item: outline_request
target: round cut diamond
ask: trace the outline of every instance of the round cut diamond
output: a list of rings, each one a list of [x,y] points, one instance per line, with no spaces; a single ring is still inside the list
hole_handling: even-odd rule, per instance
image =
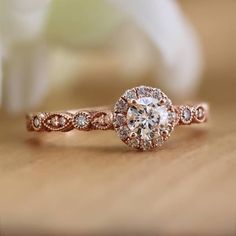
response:
[[[182,112],[181,117],[181,121],[185,124],[190,124],[193,118],[192,108],[188,106],[183,107],[181,108]]]
[[[88,120],[86,116],[84,115],[80,115],[76,117],[76,123],[77,123],[79,127],[84,127],[88,125]]]
[[[188,109],[186,108],[183,112],[183,118],[187,121],[189,121],[191,118],[191,113],[190,109]]]
[[[51,122],[54,127],[58,127],[60,124],[59,118],[60,117],[56,116],[52,118],[51,121]]]
[[[86,112],[79,112],[76,114],[75,115],[73,119],[73,122],[74,126],[78,129],[83,129],[81,130],[85,129],[86,130],[90,124],[91,120],[91,119],[90,115]]]
[[[204,108],[200,106],[201,107],[198,107],[196,111],[196,115],[198,120],[203,120],[204,118],[204,114],[205,116],[204,112]]]
[[[62,117],[59,118],[59,122],[61,126],[64,126],[65,125],[67,120],[66,119],[66,118],[62,116]]]
[[[120,98],[116,103],[114,111],[114,120],[113,124],[115,129],[123,142],[134,148],[143,150],[147,150],[155,148],[160,146],[169,138],[170,134],[173,130],[175,120],[173,116],[174,108],[170,100],[161,90],[154,88],[142,86],[141,87],[137,87],[127,91],[125,94],[121,96],[122,100]],[[127,96],[131,90],[135,96]],[[125,100],[125,106],[123,105]]]
[[[135,103],[128,109],[127,116],[127,122],[129,129],[133,132],[134,132],[144,140],[148,140],[152,139],[155,135],[155,131],[161,126],[166,126],[168,123],[168,116],[169,114],[166,107],[164,106],[159,106],[159,103],[157,99],[150,97],[144,97],[135,101]]]

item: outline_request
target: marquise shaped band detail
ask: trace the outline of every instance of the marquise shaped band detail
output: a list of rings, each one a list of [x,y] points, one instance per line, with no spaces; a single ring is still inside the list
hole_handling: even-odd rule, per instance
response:
[[[40,132],[45,131],[49,132],[54,131],[60,131],[65,132],[73,130],[89,131],[96,130],[115,130],[122,141],[130,147],[141,150],[151,150],[160,147],[168,140],[176,126],[183,125],[188,125],[202,123],[206,122],[208,118],[208,106],[206,103],[183,105],[173,105],[168,96],[159,89],[145,86],[141,86],[127,90],[118,100],[115,105],[114,109],[107,107],[99,107],[75,110],[76,111],[54,112],[45,112],[31,113],[26,115],[27,129],[30,131],[36,131]]]

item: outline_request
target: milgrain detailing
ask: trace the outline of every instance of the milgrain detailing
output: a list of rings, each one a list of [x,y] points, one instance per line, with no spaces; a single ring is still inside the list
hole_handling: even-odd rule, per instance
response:
[[[40,131],[38,132],[47,131],[49,132],[54,131],[60,131],[64,132],[73,130],[74,129],[83,131],[100,130],[108,130],[113,129],[113,112],[109,111],[104,106],[104,110],[100,111],[101,108],[97,109],[96,108],[88,110],[69,111],[65,112],[40,112],[32,114],[26,114],[27,126],[28,131]]]
[[[187,125],[206,122],[208,117],[208,105],[205,103],[194,105],[186,105],[174,106],[169,98],[160,89],[142,86],[127,90],[121,97],[120,97],[115,105],[114,109],[107,107],[103,107],[84,109],[74,111],[58,112],[43,112],[28,114],[26,117],[28,131],[35,131],[40,132],[45,131],[49,132],[56,131],[66,132],[74,129],[83,131],[102,130],[115,130],[122,141],[132,148],[143,150],[150,150],[162,146],[164,142],[168,139],[176,126],[181,125]]]
[[[201,123],[207,121],[208,106],[204,104],[182,106],[174,106],[169,98],[160,89],[143,86],[131,89],[125,92],[119,99],[115,105],[114,112],[114,119],[113,124],[116,131],[121,140],[128,145],[137,149],[146,150],[162,146],[165,141],[167,141],[173,131],[175,126],[180,125],[189,125],[195,123]]]

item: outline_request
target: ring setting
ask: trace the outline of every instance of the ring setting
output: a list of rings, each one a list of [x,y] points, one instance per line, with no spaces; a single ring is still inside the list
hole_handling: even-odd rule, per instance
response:
[[[155,148],[160,146],[168,139],[174,128],[175,120],[175,110],[170,99],[160,90],[160,89],[143,86],[126,91],[121,97],[118,101],[115,106],[114,113],[114,127],[120,138],[125,143],[129,146],[137,149],[146,150]]]
[[[208,117],[208,105],[205,103],[194,105],[173,105],[171,100],[166,94],[159,89],[145,86],[140,86],[128,90],[118,99],[113,110],[109,107],[92,108],[61,112],[43,112],[31,113],[26,115],[27,128],[29,131],[46,132],[56,131],[65,132],[73,130],[83,131],[102,130],[115,130],[122,141],[130,147],[139,150],[151,150],[162,146],[169,138],[174,130],[175,127],[181,125],[188,125],[202,123],[206,122]]]

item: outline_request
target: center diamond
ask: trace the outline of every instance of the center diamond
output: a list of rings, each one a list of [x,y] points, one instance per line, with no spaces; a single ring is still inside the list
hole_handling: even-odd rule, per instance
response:
[[[151,140],[154,136],[156,131],[160,125],[164,125],[164,126],[168,124],[168,112],[166,106],[160,106],[158,100],[154,98],[150,97],[145,97],[135,100],[135,102],[129,108],[127,114],[127,123],[130,130],[135,133],[139,136],[144,140]]]
[[[176,120],[177,115],[175,108],[172,104],[171,100],[160,89],[144,86],[140,86],[128,90],[121,96],[115,105],[114,109],[113,118],[113,124],[114,128],[122,141],[131,147],[140,150],[149,150],[160,147],[167,141],[171,134],[174,128]]]

